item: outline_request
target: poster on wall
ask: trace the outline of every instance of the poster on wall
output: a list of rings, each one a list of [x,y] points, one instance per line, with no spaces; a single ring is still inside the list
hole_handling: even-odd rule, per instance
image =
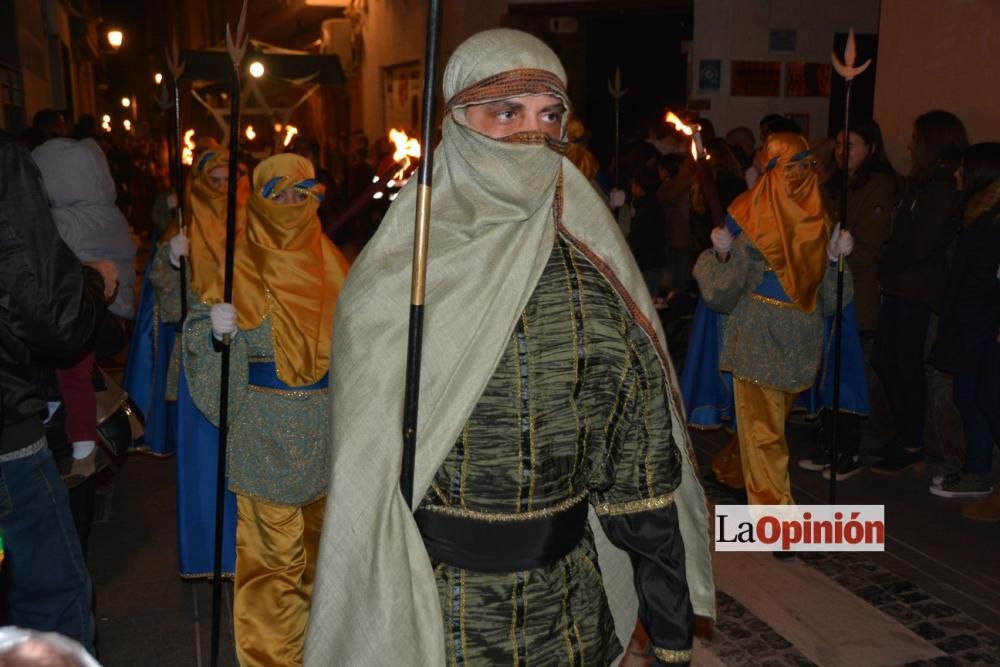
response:
[[[721,60],[701,60],[699,65],[698,82],[698,87],[700,91],[719,91],[721,86]]]
[[[829,97],[831,88],[832,67],[830,63],[819,63],[791,62],[786,64],[786,72],[785,97]]]
[[[383,102],[385,126],[387,130],[393,128],[405,131],[409,136],[418,136],[421,107],[421,98],[423,83],[423,70],[420,62],[409,62],[383,68]]]
[[[778,62],[758,61],[733,61],[731,65],[731,84],[730,95],[735,96],[755,96],[776,97],[780,96],[782,63]]]

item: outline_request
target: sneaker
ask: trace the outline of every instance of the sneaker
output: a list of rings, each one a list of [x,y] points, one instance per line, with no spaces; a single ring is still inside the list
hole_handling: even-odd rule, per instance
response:
[[[830,467],[830,461],[829,452],[823,444],[816,444],[812,449],[809,457],[798,461],[798,466],[802,469],[812,471],[822,471]]]
[[[992,481],[988,476],[964,474],[955,482],[947,482],[939,486],[930,486],[929,489],[932,494],[947,498],[968,498],[989,496],[994,490]]]
[[[87,456],[82,459],[71,459],[71,464],[68,470],[60,475],[61,476],[67,488],[71,489],[81,484],[93,475],[105,469],[110,465],[110,461],[102,448],[95,446],[94,450]]]
[[[931,486],[940,487],[946,483],[953,483],[959,480],[962,475],[962,465],[948,462],[940,465],[936,473],[931,478]]]
[[[859,457],[855,455],[838,456],[838,462],[836,466],[836,479],[839,481],[848,479],[856,475],[860,472]],[[831,468],[829,467],[821,473],[823,478],[829,480],[831,476]]]
[[[983,521],[1000,521],[1000,490],[996,490],[993,494],[975,501],[962,505],[960,509],[961,516],[971,519]]]
[[[879,474],[890,475],[900,474],[912,466],[923,462],[923,451],[912,452],[904,449],[904,451],[893,454],[876,462],[871,466],[871,470]]]

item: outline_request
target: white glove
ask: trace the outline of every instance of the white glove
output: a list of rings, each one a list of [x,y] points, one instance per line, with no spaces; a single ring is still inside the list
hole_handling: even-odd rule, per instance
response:
[[[725,226],[714,228],[710,235],[714,250],[721,255],[726,255],[731,251],[733,243],[734,237]]]
[[[626,195],[624,191],[616,188],[611,191],[609,198],[611,208],[616,209],[624,205],[626,199]]]
[[[169,240],[169,260],[172,266],[179,269],[181,258],[189,256],[189,241],[183,233],[179,233]]]
[[[234,306],[228,303],[220,303],[212,305],[210,313],[213,335],[217,340],[221,340],[227,335],[231,336],[237,334],[237,315]]]
[[[104,297],[107,302],[112,301],[118,289],[119,278],[119,274],[116,266],[107,260],[96,260],[85,263],[99,272],[103,278],[104,284]]]
[[[828,258],[831,262],[837,262],[840,256],[848,257],[854,249],[854,242],[853,237],[848,230],[841,231],[840,224],[837,224],[834,229],[829,240],[827,252]]]

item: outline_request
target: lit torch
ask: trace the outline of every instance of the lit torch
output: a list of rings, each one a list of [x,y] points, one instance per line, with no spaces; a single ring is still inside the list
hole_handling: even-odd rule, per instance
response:
[[[287,125],[284,127],[285,135],[283,141],[283,146],[287,147],[298,133],[299,131],[297,127],[291,125]],[[281,127],[276,125],[276,129]]]
[[[416,168],[415,159],[419,159],[422,153],[419,140],[410,137],[404,132],[392,129],[388,135],[395,146],[394,154],[386,157],[379,166],[377,172],[368,188],[360,194],[349,205],[326,229],[327,234],[332,236],[335,232],[373,200],[379,200],[386,196],[385,191],[390,188],[401,188]],[[390,201],[395,199],[396,192],[388,196]]]
[[[182,161],[184,165],[189,166],[193,164],[194,149],[196,148],[196,144],[193,138],[195,133],[195,129],[190,129],[185,132],[183,139]]]
[[[703,145],[699,125],[686,125],[674,112],[668,111],[665,117],[665,121],[673,126],[678,131],[692,138],[690,152],[695,161],[697,177],[713,218],[714,226],[719,227],[725,224],[724,213],[719,199],[712,172],[708,169],[707,162],[710,158]]]
[[[392,178],[401,186],[409,176],[408,172],[412,172],[411,168],[412,164],[411,158],[415,158],[419,159],[421,155],[421,147],[419,141],[415,138],[411,138],[403,131],[399,131],[393,128],[389,133],[390,140],[395,144],[395,150],[392,157],[393,163],[392,168],[400,164],[399,169]]]

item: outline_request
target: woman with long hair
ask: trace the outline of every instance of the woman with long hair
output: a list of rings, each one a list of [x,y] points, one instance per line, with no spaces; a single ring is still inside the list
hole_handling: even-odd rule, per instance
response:
[[[845,139],[843,130],[839,132],[832,147],[833,171],[822,187],[826,209],[832,220],[839,222],[841,217],[843,176],[847,170],[848,187],[846,228],[851,231],[855,241],[854,251],[846,258],[854,281],[854,303],[845,310],[844,341],[853,346],[849,359],[855,367],[840,376],[850,381],[851,387],[841,386],[841,395],[838,458],[836,465],[838,479],[845,479],[859,472],[859,452],[862,433],[862,421],[868,412],[868,391],[865,368],[878,325],[879,287],[876,265],[879,253],[890,234],[891,215],[896,199],[896,176],[884,151],[881,131],[877,123],[870,121],[851,128],[848,134],[846,166],[844,162]],[[817,384],[819,391],[813,402],[823,406],[819,413],[821,424],[819,441],[808,458],[799,461],[799,468],[824,472],[831,466],[830,455],[834,430],[832,400],[824,400],[822,388],[829,386],[832,391],[832,382]],[[827,344],[822,375],[832,374],[833,357]],[[827,323],[827,329],[832,330],[832,321]],[[854,340],[845,340],[849,334]]]
[[[903,194],[894,211],[890,235],[876,266],[882,297],[872,363],[884,388],[894,424],[894,434],[877,453],[879,460],[872,467],[873,471],[885,474],[897,473],[924,459],[924,429],[927,407],[927,386],[924,351],[932,314],[939,312],[944,295],[949,265],[948,252],[955,238],[954,222],[959,206],[959,197],[953,176],[967,143],[965,127],[957,117],[947,111],[930,111],[916,118],[910,145],[912,164]]]
[[[966,448],[963,468],[930,487],[931,494],[949,498],[989,497],[961,508],[964,515],[972,518],[1000,520],[1000,494],[990,495],[994,488],[991,476],[994,440],[1000,437],[996,422],[1000,419],[1000,405],[990,402],[990,385],[997,382],[997,356],[1000,345],[1000,195],[1000,143],[981,143],[970,146],[956,175],[962,195],[963,210],[956,249],[949,276],[932,361],[938,369],[953,375],[954,400],[962,419]]]

